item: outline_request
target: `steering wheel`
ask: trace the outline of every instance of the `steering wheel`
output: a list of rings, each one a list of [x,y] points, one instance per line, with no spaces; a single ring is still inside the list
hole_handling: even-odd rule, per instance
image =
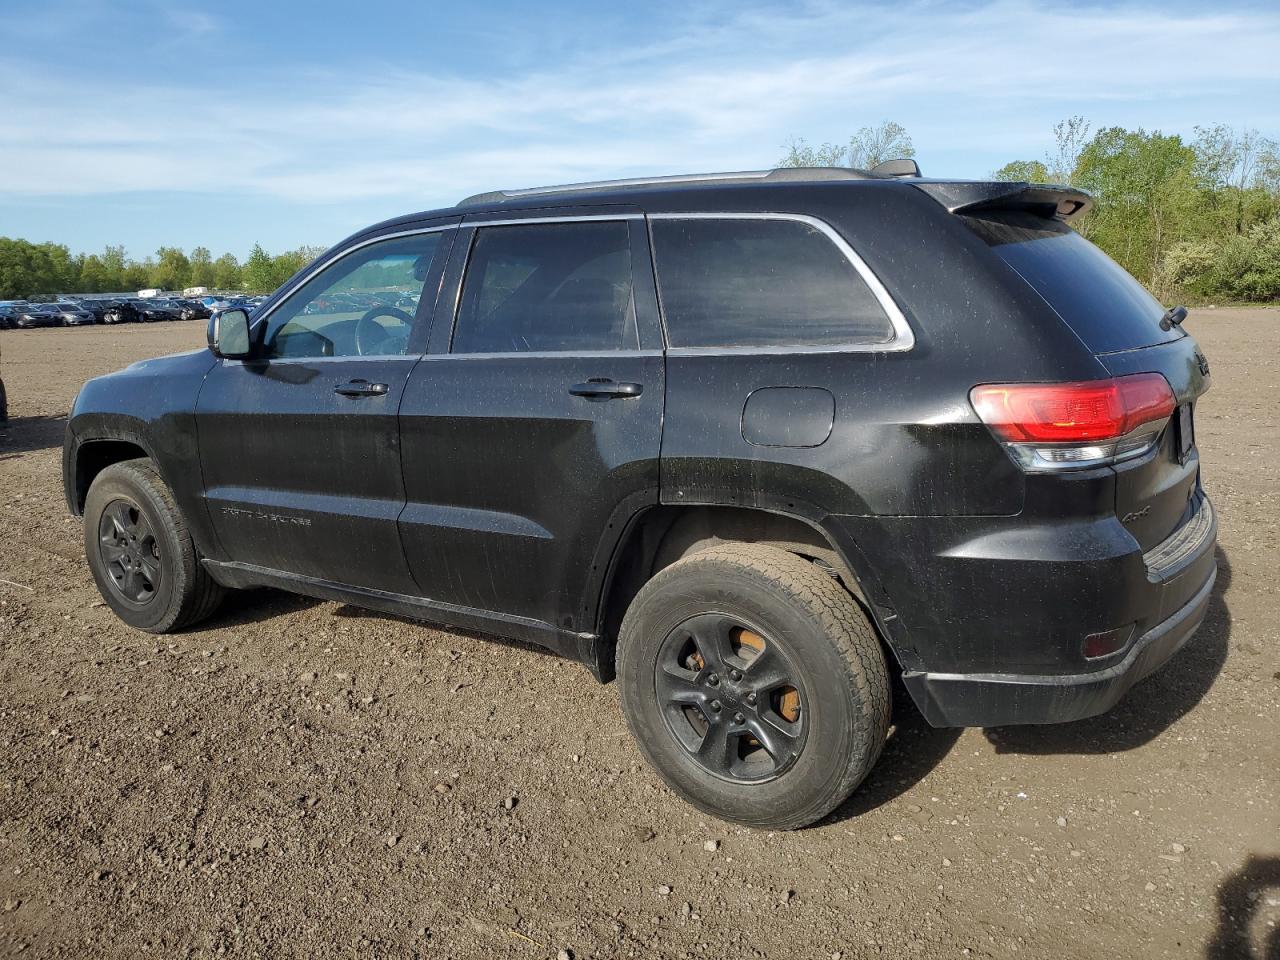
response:
[[[385,315],[399,320],[409,329],[413,323],[413,317],[398,308],[387,306],[376,306],[362,315],[356,324],[354,332],[354,343],[357,356],[374,356],[382,354],[401,354],[406,350],[409,333],[407,328],[403,333],[391,331],[381,324],[375,322],[374,317]]]

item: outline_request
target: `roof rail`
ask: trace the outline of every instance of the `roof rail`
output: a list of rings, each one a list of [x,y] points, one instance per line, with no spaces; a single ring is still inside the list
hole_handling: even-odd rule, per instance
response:
[[[599,191],[633,187],[675,185],[709,182],[815,181],[878,179],[885,174],[841,167],[798,167],[765,170],[673,175],[596,181],[527,188],[490,191],[469,196],[458,203],[459,207],[482,203],[489,203],[552,194]]]

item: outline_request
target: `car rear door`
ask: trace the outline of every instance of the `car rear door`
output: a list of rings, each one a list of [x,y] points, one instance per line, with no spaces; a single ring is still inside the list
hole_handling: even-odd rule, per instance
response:
[[[592,607],[614,546],[629,516],[658,500],[658,466],[664,398],[664,360],[647,240],[639,211],[616,208],[467,217],[454,248],[428,355],[412,374],[401,407],[401,435],[407,504],[399,525],[410,568],[423,594],[433,601],[569,630],[592,631]]]
[[[221,548],[229,561],[332,582],[405,594],[417,593],[398,538],[397,519],[405,501],[397,417],[406,382],[426,343],[439,282],[453,241],[455,220],[364,240],[335,255],[253,322],[258,354],[246,361],[220,360],[208,375],[197,402],[197,425],[207,508]]]

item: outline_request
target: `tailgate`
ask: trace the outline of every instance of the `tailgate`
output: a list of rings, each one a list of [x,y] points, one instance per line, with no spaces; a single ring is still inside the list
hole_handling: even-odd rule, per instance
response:
[[[1199,459],[1194,436],[1195,404],[1209,386],[1208,367],[1194,340],[1188,335],[1175,341],[1145,348],[1104,355],[1098,358],[1114,376],[1145,372],[1160,372],[1173,388],[1178,406],[1157,447],[1152,453],[1133,461],[1116,465],[1116,514],[1145,551],[1151,550],[1193,518],[1199,505]]]

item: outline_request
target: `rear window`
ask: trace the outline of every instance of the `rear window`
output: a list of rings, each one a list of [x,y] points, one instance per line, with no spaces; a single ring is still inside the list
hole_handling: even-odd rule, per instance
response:
[[[657,278],[671,347],[711,347],[874,344],[890,342],[895,331],[884,309],[846,255],[819,228],[793,219],[658,219],[652,225]]]
[[[968,217],[964,219],[999,257],[1017,272],[1062,318],[1094,354],[1105,354],[1140,348],[1178,339],[1184,334],[1176,327],[1163,331],[1158,324],[1166,310],[1135,279],[1098,248],[1062,222],[1022,213],[1008,213],[996,218]]]

